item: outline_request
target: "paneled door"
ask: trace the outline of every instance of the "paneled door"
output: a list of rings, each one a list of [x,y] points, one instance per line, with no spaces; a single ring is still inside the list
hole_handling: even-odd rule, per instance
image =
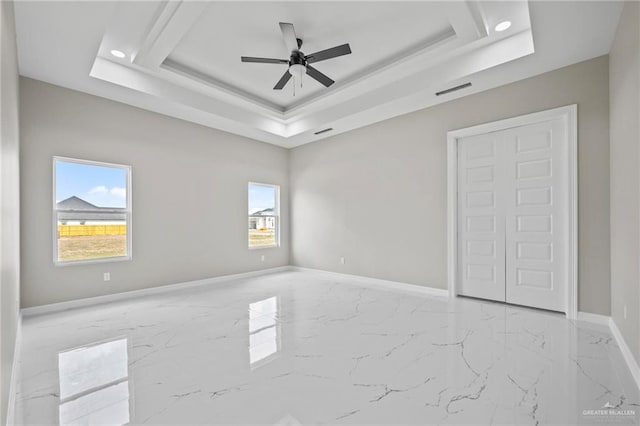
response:
[[[459,141],[458,150],[458,268],[457,275],[460,279],[459,293],[463,295],[501,301],[505,301],[505,197],[504,184],[505,166],[502,136],[498,133],[490,133],[482,135],[467,137]]]
[[[569,215],[569,166],[568,135],[563,119],[552,119],[547,121],[458,139],[458,262],[459,294],[558,311],[565,311],[568,281]]]
[[[565,126],[561,118],[551,121],[514,128],[503,132],[505,163],[509,165],[505,181],[507,195],[505,199],[506,211],[505,217],[507,233],[506,258],[506,298],[509,303],[524,305],[563,312],[566,305],[568,232],[568,146]]]

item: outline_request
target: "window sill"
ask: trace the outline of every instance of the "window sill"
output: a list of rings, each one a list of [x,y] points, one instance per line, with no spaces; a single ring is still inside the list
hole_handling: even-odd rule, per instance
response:
[[[279,244],[273,244],[275,245],[270,245],[258,246],[248,247],[249,250],[256,250],[274,248],[278,248],[280,247]]]
[[[85,265],[105,263],[116,262],[131,261],[133,256],[118,256],[116,257],[101,258],[80,260],[60,261],[54,260],[54,265],[58,267],[63,267],[79,265]]]

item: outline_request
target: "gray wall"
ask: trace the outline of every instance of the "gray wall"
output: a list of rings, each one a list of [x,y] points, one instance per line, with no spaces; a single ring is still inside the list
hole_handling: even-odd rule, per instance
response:
[[[299,266],[335,271],[446,289],[446,141],[447,131],[574,103],[578,104],[579,170],[579,310],[608,316],[610,309],[609,215],[609,120],[608,57],[604,56],[538,76],[389,120],[294,149],[290,153],[292,264]],[[339,261],[341,255],[347,259],[343,266]]]
[[[13,5],[12,1],[0,1],[0,50],[1,54],[0,69],[0,238],[0,322],[1,326],[0,351],[1,364],[0,373],[0,424],[5,425],[15,346],[20,292],[20,244],[19,237],[20,221],[19,198],[19,135],[18,112],[18,74]]]
[[[611,213],[611,315],[639,363],[640,361],[640,229],[640,211],[639,207],[640,185],[640,132],[639,128],[640,114],[640,67],[639,63],[640,41],[640,3],[633,1],[625,4],[621,19],[610,55],[610,95]],[[628,307],[628,316],[624,318],[624,305]]]
[[[22,77],[20,88],[22,191],[22,307],[28,307],[267,268],[289,264],[288,199],[288,155],[285,149],[219,131]],[[54,267],[52,249],[52,157],[55,155],[132,165],[133,261]],[[281,185],[282,232],[280,248],[253,250],[247,249],[247,184],[251,181]],[[103,282],[103,272],[111,272],[111,281]],[[266,255],[266,262],[261,262],[260,255]]]

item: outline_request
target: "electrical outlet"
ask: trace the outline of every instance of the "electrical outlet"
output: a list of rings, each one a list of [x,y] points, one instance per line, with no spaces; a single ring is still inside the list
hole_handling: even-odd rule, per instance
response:
[[[261,255],[261,261],[264,262],[265,260],[265,255]]]
[[[340,259],[340,263],[343,264],[345,264],[345,257],[341,257]]]
[[[623,311],[623,315],[625,320],[627,319],[628,313],[627,305],[625,303]]]
[[[106,281],[110,281],[110,272],[105,272],[103,275],[103,280]]]

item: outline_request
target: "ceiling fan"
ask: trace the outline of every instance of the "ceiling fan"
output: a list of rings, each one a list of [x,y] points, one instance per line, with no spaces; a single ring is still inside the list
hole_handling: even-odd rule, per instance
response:
[[[345,44],[310,54],[306,55],[300,50],[304,41],[296,37],[293,24],[280,22],[279,25],[282,32],[286,47],[290,52],[290,59],[278,59],[241,56],[241,62],[277,64],[288,64],[289,68],[275,85],[273,90],[282,90],[292,76],[297,77],[301,82],[302,76],[305,73],[322,84],[326,87],[330,86],[335,82],[333,80],[310,65],[309,64],[345,55],[352,53],[349,44]]]

